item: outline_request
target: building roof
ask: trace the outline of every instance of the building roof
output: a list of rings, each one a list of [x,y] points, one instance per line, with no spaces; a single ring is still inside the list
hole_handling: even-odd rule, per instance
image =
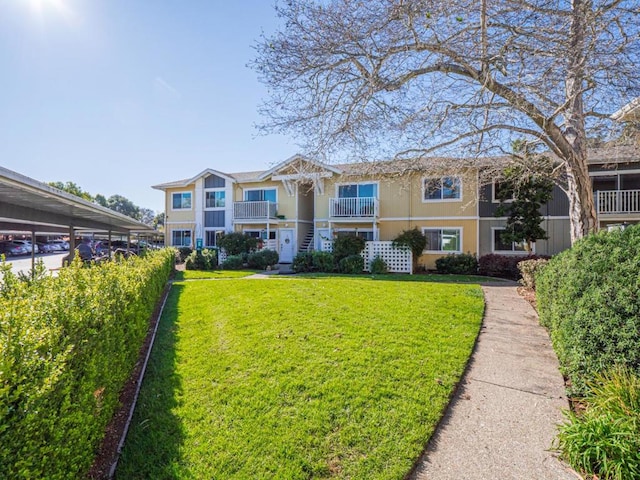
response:
[[[618,121],[640,121],[640,97],[638,97],[633,100],[611,115],[611,118]]]

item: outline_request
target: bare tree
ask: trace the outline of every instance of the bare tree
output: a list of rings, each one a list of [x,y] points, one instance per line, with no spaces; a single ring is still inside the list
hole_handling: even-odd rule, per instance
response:
[[[639,93],[640,77],[637,70],[639,55],[640,6],[637,0],[287,0],[276,5],[277,14],[283,19],[282,29],[258,42],[254,65],[271,96],[261,108],[267,119],[263,127],[266,132],[288,132],[300,137],[309,153],[323,159],[346,152],[367,158],[422,158],[436,151],[467,158],[507,153],[516,138],[547,153],[552,151],[564,169],[570,203],[571,235],[573,241],[597,229],[596,214],[587,166],[587,137],[606,138],[615,128],[608,116]]]

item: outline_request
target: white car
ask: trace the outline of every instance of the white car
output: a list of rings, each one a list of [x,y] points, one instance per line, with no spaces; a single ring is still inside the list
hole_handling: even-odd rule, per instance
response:
[[[31,254],[32,250],[37,254],[38,252],[39,254],[39,249],[37,245],[38,244],[33,245],[30,241],[24,240],[12,240],[11,243],[25,247],[26,251]]]

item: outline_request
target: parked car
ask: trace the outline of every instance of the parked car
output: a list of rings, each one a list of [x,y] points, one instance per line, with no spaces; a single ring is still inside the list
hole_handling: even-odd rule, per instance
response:
[[[60,243],[53,241],[48,241],[46,243],[53,252],[60,252],[65,250],[64,245]]]
[[[45,253],[51,253],[55,251],[51,245],[47,243],[43,242],[38,242],[36,244],[40,252]]]
[[[84,261],[89,261],[93,259],[94,253],[90,245],[86,243],[82,243],[78,245],[77,245],[75,249],[77,253],[78,256]]]
[[[60,245],[62,250],[67,251],[69,250],[69,244],[67,241],[58,239],[56,240],[52,240],[47,243],[54,243]]]
[[[109,242],[107,241],[99,241],[94,244],[94,249],[97,255],[104,255],[108,253],[109,249]],[[113,244],[112,247],[113,249]]]
[[[11,256],[24,255],[30,252],[23,246],[18,244],[15,244],[9,241],[4,241],[0,243],[0,254],[4,254],[6,256]]]
[[[31,253],[33,249],[36,254],[39,253],[39,249],[37,245],[38,244],[33,245],[30,241],[26,240],[11,240],[10,242],[14,244],[23,246],[26,250],[26,253]]]

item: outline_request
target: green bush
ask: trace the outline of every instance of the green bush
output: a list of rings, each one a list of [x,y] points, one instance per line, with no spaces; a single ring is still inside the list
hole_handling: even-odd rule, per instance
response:
[[[517,265],[521,275],[521,282],[523,286],[531,289],[535,289],[535,281],[536,277],[544,268],[548,264],[549,260],[544,258],[537,259],[520,261]]]
[[[204,250],[192,252],[185,260],[185,266],[186,270],[214,270],[217,266],[217,255],[214,250],[204,249]]]
[[[313,271],[313,256],[311,252],[299,252],[294,258],[292,264],[292,270],[296,273],[307,273]]]
[[[478,261],[475,255],[468,253],[466,254],[450,254],[446,256],[438,258],[436,261],[436,268],[439,273],[445,274],[468,275],[474,275],[478,273]]]
[[[548,328],[562,371],[571,380],[571,393],[581,395],[586,393],[586,384],[599,372],[605,368],[616,364],[626,366],[636,372],[640,371],[640,286],[640,224],[621,231],[596,233],[579,241],[570,249],[555,256],[536,279],[536,290],[541,323]]]
[[[232,232],[221,235],[217,241],[217,247],[224,249],[228,256],[236,255],[247,254],[256,250],[258,243],[258,239],[256,238],[240,232]]]
[[[244,261],[242,255],[231,255],[226,258],[223,262],[221,266],[223,270],[238,270],[242,269],[244,265]]]
[[[265,249],[260,251],[249,254],[247,259],[248,267],[254,269],[265,270],[268,266],[272,266],[277,264],[279,260],[279,256],[277,252],[269,249]]]
[[[312,266],[314,271],[326,273],[332,273],[335,269],[335,262],[334,255],[330,252],[314,251],[312,254]]]
[[[131,373],[148,330],[150,317],[173,269],[176,254],[174,249],[164,249],[149,253],[145,258],[133,258],[84,267],[78,257],[69,267],[61,269],[57,277],[45,277],[29,283],[19,281],[6,264],[0,271],[0,478],[23,479],[41,478],[54,479],[82,478],[86,475],[109,422],[119,405],[119,393]]]
[[[343,259],[347,257],[360,254],[365,247],[365,240],[353,234],[341,233],[336,238],[333,243],[333,255],[336,263],[339,263]]]
[[[592,478],[623,480],[640,478],[640,377],[627,369],[619,368],[597,376],[596,380],[589,384],[590,390],[585,400],[585,410],[581,415],[567,411],[567,422],[561,426],[557,441],[557,445],[562,457],[576,470]]]
[[[371,274],[384,274],[388,272],[388,268],[386,263],[380,256],[376,256],[370,263],[369,269]]]
[[[351,255],[340,260],[338,264],[340,273],[351,274],[359,274],[363,272],[364,268],[364,260],[361,255]]]
[[[427,239],[423,233],[416,227],[409,230],[403,230],[393,241],[392,245],[396,248],[409,248],[412,253],[414,271],[416,271],[418,267],[418,260],[427,246]]]

